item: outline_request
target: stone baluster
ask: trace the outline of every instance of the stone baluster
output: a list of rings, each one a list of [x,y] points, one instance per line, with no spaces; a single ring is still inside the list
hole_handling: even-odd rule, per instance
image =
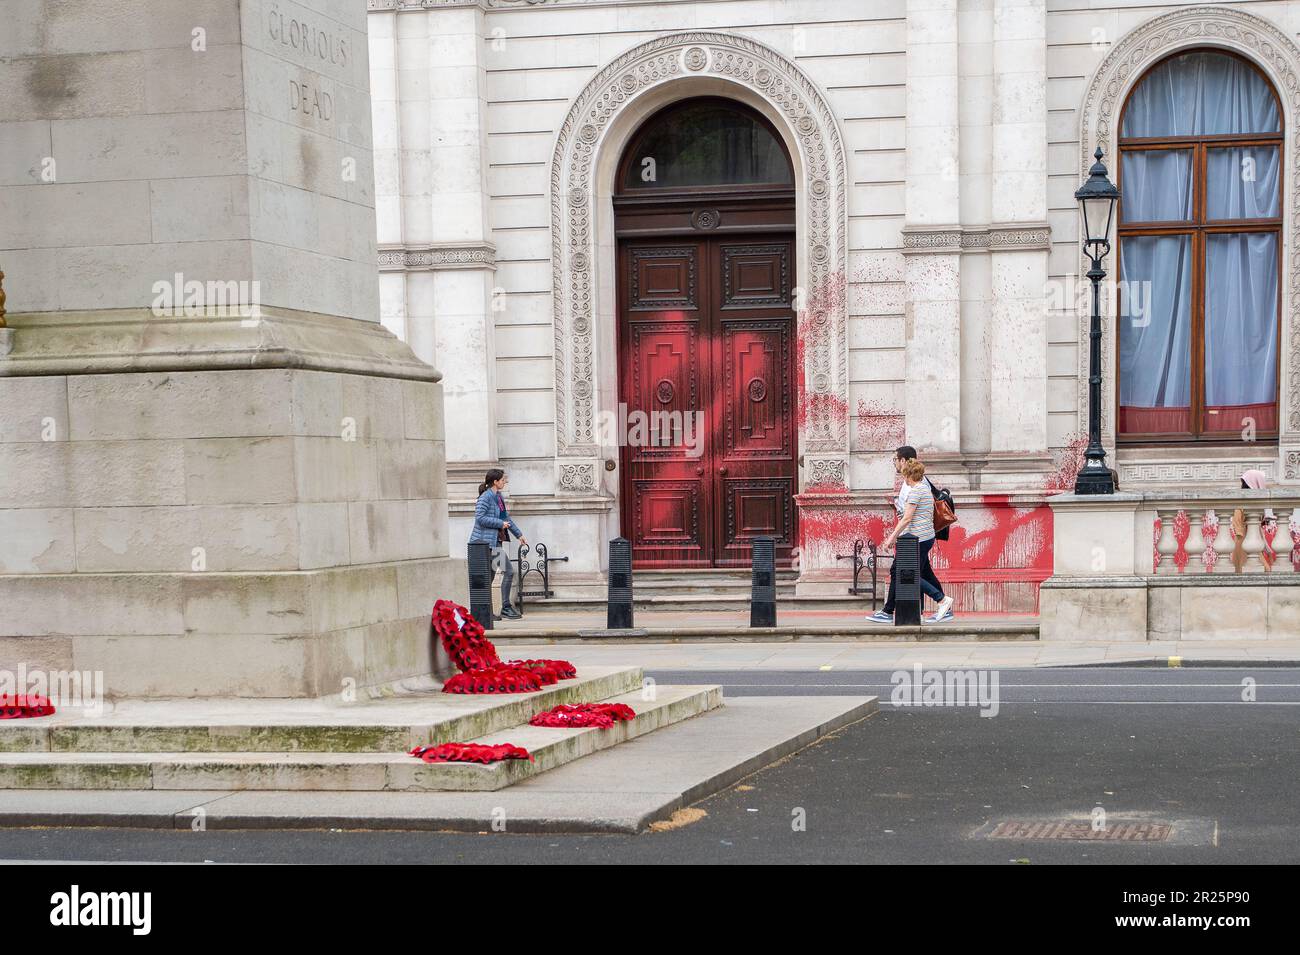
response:
[[[1232,521],[1234,510],[1230,507],[1220,507],[1215,511],[1219,521],[1219,530],[1214,542],[1214,548],[1216,555],[1216,561],[1214,570],[1215,574],[1232,574],[1236,572],[1233,560],[1233,553],[1235,549],[1235,541],[1233,536]]]
[[[1289,507],[1273,507],[1274,513],[1277,520],[1277,532],[1274,538],[1273,545],[1276,555],[1273,566],[1273,572],[1282,573],[1293,572],[1294,568],[1291,560],[1291,556],[1294,543],[1291,532],[1293,510]]]
[[[1205,509],[1190,508],[1186,511],[1188,520],[1188,535],[1184,544],[1188,559],[1184,573],[1196,574],[1202,573],[1204,569],[1201,561],[1202,547],[1198,546],[1203,540],[1203,525],[1205,514]]]
[[[1177,550],[1177,542],[1175,536],[1175,522],[1178,512],[1178,508],[1161,508],[1157,510],[1157,515],[1161,523],[1160,535],[1156,547],[1156,552],[1161,556],[1156,572],[1159,576],[1175,575],[1178,571],[1174,561],[1174,556]]]
[[[1201,516],[1199,524],[1200,538],[1200,546],[1194,550],[1195,539],[1189,537],[1188,547],[1189,551],[1193,551],[1192,556],[1196,572],[1211,573],[1214,568],[1206,561],[1206,554],[1214,555],[1213,547],[1219,528],[1217,513],[1212,509],[1208,509]]]
[[[1266,569],[1263,560],[1263,550],[1265,542],[1261,528],[1261,523],[1263,516],[1263,507],[1251,506],[1244,508],[1246,527],[1246,532],[1243,544],[1245,555],[1245,562],[1243,566],[1243,573],[1262,573]]]

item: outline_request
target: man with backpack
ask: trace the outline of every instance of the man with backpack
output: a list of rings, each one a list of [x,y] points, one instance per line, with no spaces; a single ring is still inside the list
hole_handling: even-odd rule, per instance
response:
[[[936,489],[928,477],[922,476],[920,480],[926,488],[933,503],[932,532],[927,528],[928,540],[948,540],[948,527],[956,520],[950,492],[946,489]],[[891,564],[890,585],[886,601],[882,609],[867,618],[871,622],[889,623],[893,621],[895,597],[895,572]],[[908,463],[917,460],[917,452],[912,446],[903,446],[896,449],[894,463],[896,473],[902,475]],[[934,623],[943,622],[953,618],[952,608],[954,601],[951,596],[941,596],[933,616],[926,622]],[[943,589],[927,558],[921,560],[921,578],[932,586],[923,589],[943,595]],[[910,488],[905,479],[894,502],[895,512],[901,521],[906,513]],[[897,537],[896,533],[888,537],[891,542]]]

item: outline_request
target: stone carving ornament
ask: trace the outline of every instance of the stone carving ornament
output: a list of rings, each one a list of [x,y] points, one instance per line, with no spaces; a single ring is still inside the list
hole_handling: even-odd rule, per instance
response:
[[[846,165],[840,131],[823,95],[798,67],[772,49],[746,38],[707,32],[689,32],[662,36],[629,50],[599,72],[575,99],[557,138],[551,172],[556,428],[558,458],[597,456],[594,401],[595,343],[592,331],[596,293],[592,270],[596,257],[594,179],[599,140],[614,118],[638,96],[654,86],[692,75],[719,75],[757,92],[782,115],[795,140],[806,185],[799,240],[819,253],[808,258],[808,275],[801,277],[811,300],[831,303],[825,330],[806,343],[806,380],[835,400],[809,402],[814,410],[804,427],[804,445],[809,451],[847,452],[847,414],[834,414],[833,407],[847,408]],[[692,95],[690,84],[683,84],[682,96]]]
[[[1284,249],[1282,331],[1284,346],[1281,399],[1283,441],[1300,433],[1300,51],[1286,34],[1264,18],[1233,8],[1194,7],[1156,16],[1124,36],[1103,60],[1087,90],[1081,112],[1079,182],[1086,178],[1095,147],[1102,146],[1113,178],[1116,171],[1116,127],[1124,98],[1137,80],[1157,61],[1183,48],[1216,47],[1239,52],[1263,69],[1282,99],[1288,133],[1285,146],[1291,184],[1283,193],[1289,198],[1289,227],[1283,230]],[[1115,334],[1111,296],[1103,296],[1102,391],[1103,438],[1113,445],[1115,429],[1113,398]],[[1089,317],[1086,309],[1079,310],[1078,413],[1081,433],[1087,430],[1087,372]],[[1286,479],[1300,479],[1300,466],[1294,463],[1299,454],[1285,451]],[[1080,249],[1080,276],[1088,268]],[[1107,264],[1114,265],[1113,252]]]

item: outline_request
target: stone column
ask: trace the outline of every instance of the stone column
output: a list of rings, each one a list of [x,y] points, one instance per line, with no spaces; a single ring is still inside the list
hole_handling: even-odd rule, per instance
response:
[[[428,10],[419,4],[380,3],[371,15],[373,20],[395,18],[399,172],[403,188],[394,195],[400,209],[400,226],[381,248],[381,275],[403,290],[405,337],[417,356],[444,369],[448,454],[453,470],[479,481],[484,467],[498,461],[494,314],[495,256],[487,210],[486,76],[484,11],[480,0],[448,0]]]
[[[435,597],[464,593],[464,567],[449,559],[440,375],[380,324],[365,6],[336,0],[119,0],[112,4],[21,4],[9,12],[6,57],[0,64],[0,222],[13,348],[0,361],[0,666],[101,671],[110,696],[310,696],[335,694],[428,674],[432,665],[427,617]]]
[[[993,37],[993,101],[990,251],[992,304],[989,328],[991,369],[990,408],[991,450],[998,454],[1047,451],[1047,334],[1046,289],[1048,274],[1046,83],[1046,0],[994,0]]]
[[[990,414],[990,261],[987,225],[991,217],[992,122],[993,118],[993,0],[961,0],[959,18],[961,75],[959,97],[961,156],[960,204],[962,229],[961,288],[961,456],[971,488],[978,489],[991,445]]]
[[[907,0],[906,182],[906,222],[903,232],[907,292],[906,315],[906,432],[909,443],[929,451],[957,451],[960,443],[961,386],[960,265],[958,30],[957,0]]]

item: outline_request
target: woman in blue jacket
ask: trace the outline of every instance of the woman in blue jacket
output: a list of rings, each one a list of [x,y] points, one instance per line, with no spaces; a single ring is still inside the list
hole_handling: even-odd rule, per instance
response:
[[[527,540],[508,514],[503,493],[508,481],[504,471],[493,467],[486,472],[484,482],[480,485],[473,528],[468,543],[488,543],[491,547],[493,567],[502,569],[501,595],[502,599],[502,617],[516,619],[522,616],[513,606],[510,598],[514,573],[512,564],[504,546],[512,533],[522,544],[527,545]]]

